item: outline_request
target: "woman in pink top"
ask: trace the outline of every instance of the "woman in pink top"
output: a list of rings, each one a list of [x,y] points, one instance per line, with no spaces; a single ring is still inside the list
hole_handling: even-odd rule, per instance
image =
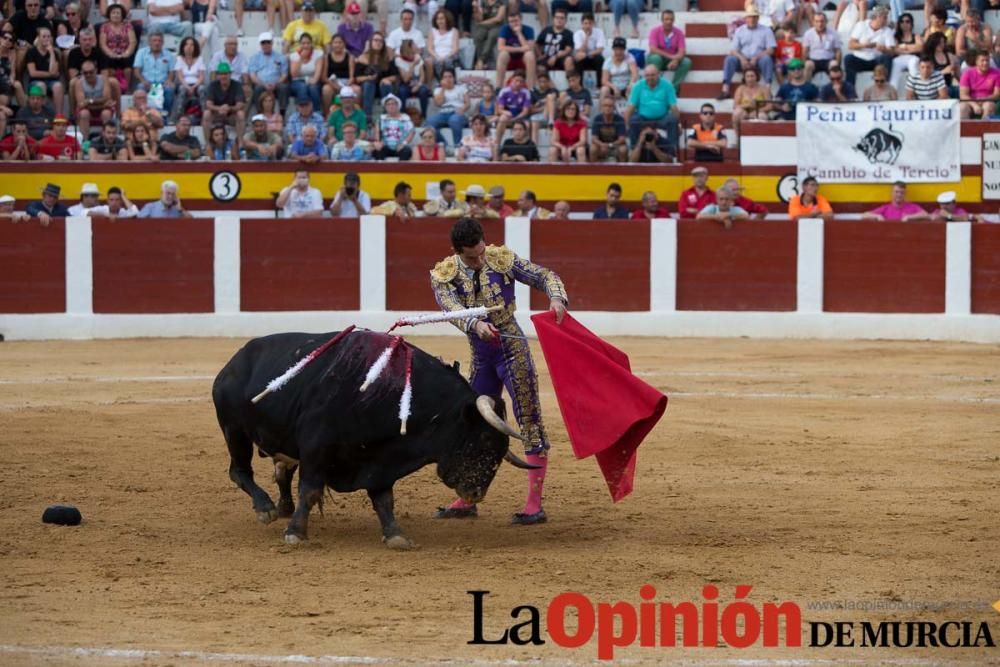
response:
[[[881,221],[896,221],[909,222],[927,219],[928,215],[924,209],[915,203],[906,201],[906,184],[900,181],[893,183],[892,196],[892,201],[877,208],[863,214],[863,219]]]
[[[977,54],[974,68],[970,68],[963,72],[960,79],[960,110],[962,119],[968,119],[974,116],[989,117],[995,113],[997,99],[1000,94],[1000,70],[992,68],[989,52],[981,52]]]

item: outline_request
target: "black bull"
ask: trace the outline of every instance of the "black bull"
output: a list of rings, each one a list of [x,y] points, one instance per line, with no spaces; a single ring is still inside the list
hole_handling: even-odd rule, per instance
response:
[[[359,391],[368,368],[390,341],[385,334],[355,330],[306,367],[283,388],[255,404],[250,401],[270,381],[336,334],[285,333],[251,340],[222,368],[213,385],[213,401],[231,457],[229,477],[251,497],[258,520],[267,524],[280,516],[291,517],[284,539],[291,544],[307,538],[309,514],[327,486],[338,492],[367,491],[381,524],[384,542],[395,549],[411,546],[394,519],[393,484],[428,464],[436,463],[438,478],[469,502],[481,501],[504,458],[520,467],[530,467],[508,452],[509,436],[518,434],[495,413],[493,399],[478,396],[458,371],[412,345],[412,404],[406,435],[400,434],[399,401],[403,386],[405,355],[401,346],[380,379],[363,393]],[[254,445],[276,460],[275,476],[280,492],[278,507],[254,479],[251,465]],[[300,470],[297,509],[291,495],[291,480],[297,466]]]

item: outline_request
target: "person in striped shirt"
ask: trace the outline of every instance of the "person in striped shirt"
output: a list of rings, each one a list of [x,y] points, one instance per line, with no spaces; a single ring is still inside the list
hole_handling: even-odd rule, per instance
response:
[[[948,89],[943,75],[934,69],[934,62],[931,58],[924,56],[919,61],[916,76],[912,72],[907,76],[906,85],[906,100],[923,100],[948,99]]]

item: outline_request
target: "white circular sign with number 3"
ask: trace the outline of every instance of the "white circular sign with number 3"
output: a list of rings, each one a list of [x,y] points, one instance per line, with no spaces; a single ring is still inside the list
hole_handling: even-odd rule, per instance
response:
[[[211,194],[215,200],[227,202],[234,200],[239,196],[241,189],[241,183],[240,179],[236,173],[229,171],[219,171],[212,175],[209,183],[209,187]]]

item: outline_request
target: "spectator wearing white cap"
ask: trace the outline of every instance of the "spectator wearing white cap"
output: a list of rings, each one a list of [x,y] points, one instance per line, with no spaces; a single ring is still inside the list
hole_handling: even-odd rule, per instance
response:
[[[242,145],[244,151],[244,159],[256,161],[268,161],[281,159],[283,152],[283,143],[279,133],[268,130],[266,116],[258,113],[252,117],[250,129],[243,138]]]
[[[412,149],[408,146],[414,137],[415,128],[410,116],[401,113],[401,102],[399,98],[391,94],[383,99],[382,106],[385,111],[374,128],[374,139],[373,143],[375,160],[383,160],[389,158],[397,158],[403,161],[408,161],[412,155]]]
[[[453,209],[444,213],[444,217],[469,217],[479,219],[494,219],[499,218],[498,212],[486,204],[487,193],[483,186],[476,184],[472,184],[463,192],[467,209],[465,213],[460,213],[457,209]]]
[[[88,215],[88,211],[100,205],[99,196],[100,198],[100,191],[95,183],[87,182],[81,187],[79,203],[69,207],[69,215],[75,217]]]
[[[937,197],[937,201],[939,208],[932,213],[931,218],[933,220],[949,222],[958,221],[969,221],[974,222],[981,221],[979,217],[971,214],[964,209],[957,205],[957,196],[955,191],[944,191]]]
[[[343,87],[340,93],[340,108],[332,112],[327,120],[328,130],[328,140],[334,140],[339,141],[343,140],[342,128],[345,122],[351,121],[360,129],[360,138],[366,138],[368,133],[367,119],[364,112],[357,106],[357,96],[352,87]]]
[[[25,212],[19,212],[14,210],[16,199],[10,195],[4,195],[0,197],[0,219],[6,219],[16,223],[30,219],[30,216]]]
[[[266,91],[270,93],[277,99],[281,109],[287,108],[288,98],[288,85],[289,67],[288,58],[281,52],[273,48],[273,34],[269,31],[260,33],[258,40],[260,50],[251,57],[248,66],[249,79],[252,86],[252,104],[256,106],[259,96]]]

